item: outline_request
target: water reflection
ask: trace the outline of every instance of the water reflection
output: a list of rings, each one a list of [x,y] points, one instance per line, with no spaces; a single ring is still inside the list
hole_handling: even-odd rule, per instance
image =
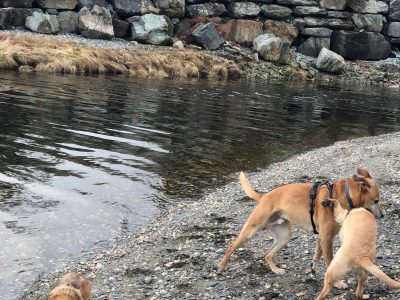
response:
[[[230,83],[155,81],[135,80],[123,77],[99,77],[43,76],[32,74],[2,73],[0,77],[0,190],[0,238],[3,242],[0,248],[0,286],[7,286],[4,297],[11,299],[40,274],[64,265],[88,251],[95,251],[121,232],[132,232],[142,225],[147,217],[157,214],[162,206],[169,202],[195,199],[208,187],[223,183],[231,172],[258,168],[295,153],[351,137],[379,134],[400,129],[398,94],[376,89],[335,88],[320,86],[236,82]]]

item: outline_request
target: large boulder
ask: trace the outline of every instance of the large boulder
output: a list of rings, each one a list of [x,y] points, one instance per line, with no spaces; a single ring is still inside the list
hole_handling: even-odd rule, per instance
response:
[[[390,37],[399,38],[400,36],[400,22],[393,22],[389,24],[388,33],[388,34]]]
[[[245,46],[252,46],[254,40],[258,35],[262,34],[263,23],[253,20],[244,20],[240,19],[238,20],[231,20],[226,24],[222,25],[224,33],[224,38],[229,41]]]
[[[136,41],[157,45],[168,45],[172,44],[172,38],[173,26],[170,20],[167,16],[152,14],[147,14],[140,17],[139,16],[131,18],[132,22],[131,27],[132,39]]]
[[[298,28],[290,24],[283,22],[272,20],[267,20],[264,24],[264,33],[268,33],[273,35],[277,37],[284,38],[291,42],[297,37],[299,32]]]
[[[260,6],[252,2],[233,2],[229,5],[229,9],[230,15],[234,18],[253,18],[258,16],[261,10]]]
[[[1,8],[0,11],[0,29],[4,29],[9,28],[13,21],[15,17],[15,8]]]
[[[107,8],[96,5],[90,10],[85,7],[80,10],[78,14],[79,21],[78,24],[80,33],[84,36],[89,38],[100,39],[109,39],[114,37],[114,33],[113,28],[112,19],[110,11]]]
[[[323,8],[331,10],[337,10],[341,11],[345,9],[347,1],[345,0],[320,0],[320,6]]]
[[[78,13],[77,13],[73,11],[61,11],[57,16],[58,22],[60,27],[59,31],[63,33],[76,33],[78,30],[78,23],[79,25],[78,17]]]
[[[326,48],[322,48],[320,52],[316,61],[316,65],[317,69],[328,72],[335,73],[341,73],[343,70],[345,65],[345,61],[343,57],[336,53]]]
[[[390,44],[382,34],[373,32],[352,32],[340,30],[334,32],[331,37],[331,49],[345,58],[353,60],[357,59],[366,60],[380,60],[389,57],[391,50]]]
[[[359,13],[369,13],[373,14],[382,13],[387,13],[389,9],[389,8],[388,4],[382,1],[370,0],[347,0],[347,4],[354,12]]]
[[[59,32],[59,26],[57,18],[55,15],[50,15],[35,11],[36,12],[33,12],[32,16],[28,16],[26,19],[25,27],[26,27],[32,31],[45,34],[54,34],[58,32]]]
[[[382,31],[384,23],[384,18],[382,15],[378,14],[355,14],[352,16],[352,20],[355,25],[357,29],[365,31],[378,32]]]
[[[225,40],[218,31],[212,23],[208,23],[206,24],[201,24],[195,28],[193,32],[192,31],[192,36],[195,42],[205,49],[208,50],[214,50],[219,48],[225,41]]]
[[[153,4],[151,0],[110,0],[111,3],[114,9],[120,16],[124,18],[142,14],[142,10],[154,5]]]
[[[262,5],[261,8],[261,12],[266,18],[271,19],[284,19],[289,17],[292,13],[292,9],[289,8],[284,6],[272,4],[268,5]]]
[[[129,31],[129,27],[130,25],[128,22],[121,20],[113,18],[112,20],[114,32],[114,36],[118,38],[123,38],[127,37]]]
[[[307,27],[325,27],[333,29],[337,29],[350,30],[354,28],[354,25],[351,20],[332,18],[323,18],[305,17],[304,19],[306,28]]]
[[[281,38],[269,33],[258,36],[253,43],[253,49],[258,53],[259,53],[264,60],[275,62],[282,64],[288,64],[291,59],[291,52],[290,50],[291,42],[285,38]]]
[[[277,4],[281,5],[294,6],[318,6],[319,4],[317,1],[313,0],[277,0]]]
[[[185,14],[185,0],[154,0],[154,6],[160,9],[160,13],[169,17],[175,17],[180,18],[184,16]]]
[[[186,5],[186,13],[190,18],[203,17],[212,17],[225,15],[227,12],[226,8],[225,8],[224,4],[220,3],[213,3],[209,2],[209,3],[190,5]]]
[[[40,9],[36,8],[14,8],[9,11],[11,12],[12,10],[12,17],[9,21],[9,25],[13,27],[24,27],[26,22],[26,18],[29,16],[32,16],[34,11],[41,13],[43,12]]]
[[[390,3],[389,15],[389,19],[393,21],[400,21],[400,0],[392,0]]]
[[[305,36],[322,37],[329,37],[331,36],[333,31],[331,29],[325,28],[305,28],[301,30],[301,34]]]
[[[326,48],[329,49],[330,47],[330,38],[324,37],[309,37],[298,47],[298,51],[303,54],[309,56],[313,57],[317,57],[322,48]]]
[[[108,7],[109,5],[109,3],[105,0],[78,0],[77,2],[77,6],[79,10],[85,7],[91,10],[94,6],[95,5],[103,6],[104,7]]]
[[[329,13],[323,8],[322,8],[315,6],[298,6],[293,9],[293,15],[296,16],[300,17],[311,16],[325,16]]]
[[[77,5],[77,0],[61,0],[63,1],[57,0],[37,0],[37,2],[40,8],[49,9],[60,9],[73,10]]]
[[[34,1],[35,0],[1,0],[1,6],[4,7],[22,8],[31,8]]]

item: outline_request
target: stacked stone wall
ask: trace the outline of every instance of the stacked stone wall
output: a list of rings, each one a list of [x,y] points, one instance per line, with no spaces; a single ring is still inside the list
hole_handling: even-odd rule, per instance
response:
[[[393,49],[400,47],[400,0],[283,0],[231,1],[227,0],[52,0],[0,0],[0,29],[23,27],[36,32],[48,34],[75,33],[91,38],[105,39],[120,38],[158,45],[171,45],[177,38],[189,43],[196,43],[209,50],[218,48],[225,40],[250,48],[257,37],[257,47],[267,56],[271,56],[270,49],[277,47],[288,53],[288,48],[295,46],[298,51],[306,55],[317,57],[322,48],[330,49],[348,59],[380,60],[389,57]],[[279,57],[276,61],[287,61],[286,57]]]

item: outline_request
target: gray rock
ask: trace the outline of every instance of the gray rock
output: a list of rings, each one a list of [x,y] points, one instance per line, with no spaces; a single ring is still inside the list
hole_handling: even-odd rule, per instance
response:
[[[177,17],[182,18],[185,14],[185,0],[154,0],[154,6],[160,9],[160,13],[169,17]]]
[[[260,6],[252,2],[233,2],[229,5],[229,9],[230,15],[234,18],[253,18],[258,16],[261,10]]]
[[[382,13],[387,13],[389,9],[389,8],[388,4],[382,1],[368,0],[367,1],[363,0],[347,0],[347,4],[354,12],[359,13],[369,13],[373,14]]]
[[[340,73],[342,72],[345,65],[345,61],[343,57],[336,53],[326,48],[322,48],[320,52],[316,61],[316,67],[320,70],[321,70],[333,73]]]
[[[354,28],[354,27],[353,23],[349,20],[342,19],[328,18],[321,18],[305,17],[304,20],[306,24],[306,27],[327,27],[333,29],[342,29],[349,30]]]
[[[59,13],[60,12],[56,9],[51,8],[49,9],[45,9],[45,10],[44,12],[50,15],[58,15]]]
[[[389,19],[392,21],[400,21],[400,0],[392,0],[390,3],[389,15]]]
[[[345,9],[347,1],[345,0],[320,0],[320,6],[323,8],[331,10],[338,10],[340,11]]]
[[[95,5],[103,6],[104,7],[108,7],[109,5],[109,3],[105,0],[78,0],[78,1],[77,5],[79,10],[83,8],[84,7],[86,7],[91,10],[94,6]]]
[[[330,47],[330,38],[324,37],[309,37],[298,47],[298,51],[303,54],[308,56],[317,57],[322,48],[326,48],[329,49]]]
[[[292,23],[296,28],[300,29],[300,30],[305,28],[306,24],[305,20],[302,18],[298,18],[294,19]]]
[[[384,23],[384,18],[382,15],[378,14],[355,14],[352,16],[352,20],[355,25],[357,29],[367,31],[375,32],[379,32],[382,30]]]
[[[288,64],[291,59],[291,55],[290,48],[291,43],[287,39],[278,37],[272,34],[268,33],[269,34],[264,34],[259,36],[254,40],[253,45],[253,49],[258,53],[259,53],[264,60],[275,62],[283,64]]]
[[[389,43],[382,34],[373,32],[352,32],[348,31],[338,30],[339,31],[334,31],[331,37],[331,49],[342,56],[347,59],[380,60],[389,57],[391,51],[391,47]]]
[[[214,50],[219,48],[225,41],[225,40],[218,31],[212,23],[208,23],[206,24],[202,24],[196,27],[192,34],[193,39],[202,47],[207,50]]]
[[[225,8],[224,4],[218,3],[214,3],[208,2],[210,3],[200,4],[190,5],[186,6],[186,13],[189,17],[194,18],[201,16],[205,17],[214,16],[221,16],[226,14],[227,12],[226,8]]]
[[[329,37],[331,36],[333,31],[331,29],[325,28],[305,28],[301,30],[301,34],[306,36],[321,37]]]
[[[289,8],[284,6],[272,4],[270,5],[262,5],[261,8],[261,12],[266,18],[271,19],[282,19],[287,18],[291,15],[292,11],[293,10]]]
[[[114,33],[113,28],[112,19],[110,11],[106,8],[96,5],[90,10],[85,7],[80,10],[78,14],[79,23],[78,24],[80,33],[84,36],[89,38],[102,39],[109,39],[114,37]]]
[[[181,20],[180,20],[177,25],[174,26],[174,36],[182,40],[188,40],[188,37],[189,39],[191,33],[191,29],[193,25],[192,23],[192,19],[186,18]]]
[[[117,19],[112,19],[113,26],[114,32],[114,36],[118,38],[124,38],[128,36],[129,28],[129,23],[125,21]]]
[[[22,8],[31,8],[34,1],[35,0],[2,0],[1,2],[1,6],[4,7]]]
[[[56,16],[52,15],[44,14],[40,12],[34,11],[32,15],[33,16],[27,16],[25,26],[32,31],[40,33],[49,34],[53,34],[58,32],[59,30],[59,26],[58,21]]]
[[[296,16],[300,17],[311,16],[326,16],[328,12],[324,9],[316,6],[298,6],[293,9],[293,15]]]
[[[78,17],[78,13],[77,13],[73,11],[64,11],[59,13],[57,17],[60,29],[59,30],[60,32],[65,33],[76,33],[78,30],[78,22],[79,24]]]
[[[49,8],[56,9],[66,9],[70,10],[74,9],[77,5],[77,0],[61,0],[63,1],[57,0],[37,0],[37,2],[40,8],[49,9]]]
[[[173,29],[171,21],[167,16],[152,14],[147,14],[140,17],[134,17],[131,27],[132,35],[132,39],[136,41],[157,45],[169,45],[173,42],[171,37]]]
[[[140,15],[142,10],[151,6],[153,6],[153,4],[151,0],[110,0],[110,2],[113,6],[114,10],[122,17],[128,17],[136,15]]]
[[[312,0],[277,0],[277,4],[281,5],[296,6],[317,6],[319,5],[318,1]]]
[[[389,24],[388,33],[389,36],[392,37],[396,38],[400,38],[400,22],[393,22]]]

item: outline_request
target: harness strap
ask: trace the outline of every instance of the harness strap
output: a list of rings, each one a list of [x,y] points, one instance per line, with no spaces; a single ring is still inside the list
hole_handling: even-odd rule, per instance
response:
[[[309,207],[310,219],[313,229],[314,234],[319,234],[316,228],[316,226],[313,217],[314,215],[315,201],[318,189],[321,185],[326,185],[328,189],[330,198],[333,198],[333,184],[332,184],[328,181],[324,182],[315,182],[312,187],[310,191],[310,198]]]
[[[349,192],[349,185],[347,181],[346,180],[345,187],[345,193],[346,199],[350,209],[354,209],[355,208]]]

